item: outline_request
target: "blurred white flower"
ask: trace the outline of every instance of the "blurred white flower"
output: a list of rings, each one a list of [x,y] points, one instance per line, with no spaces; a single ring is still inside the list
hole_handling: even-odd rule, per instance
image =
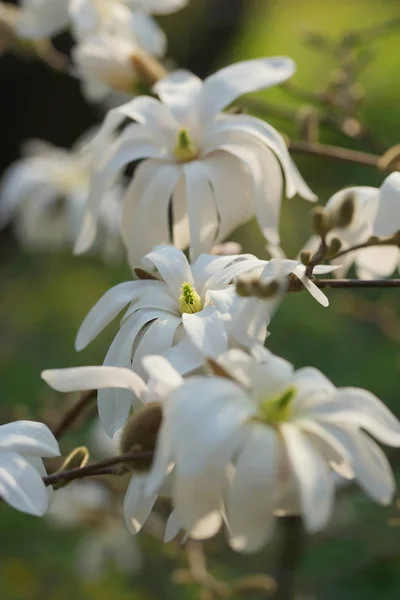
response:
[[[355,212],[350,226],[346,228],[335,228],[327,236],[328,241],[334,236],[338,236],[342,242],[342,249],[344,250],[352,246],[365,243],[372,236],[390,236],[400,230],[400,172],[392,172],[384,181],[380,188],[366,187],[357,187],[347,188],[333,195],[325,206],[327,211],[335,210],[349,194],[353,195],[355,202]],[[339,277],[345,276],[350,267],[354,263],[358,277],[362,279],[389,278],[400,264],[400,249],[396,246],[380,246],[362,249],[351,252],[333,262],[339,262],[341,266],[334,274]],[[318,247],[318,240],[314,237],[308,242],[307,247],[314,250]]]
[[[134,371],[116,367],[81,367],[66,369],[44,371],[41,376],[52,387],[60,391],[72,391],[92,389],[120,388],[131,391],[128,397],[119,396],[117,401],[104,402],[99,398],[98,404],[100,419],[108,435],[112,436],[126,421],[132,404],[138,405],[138,398],[142,407],[147,405],[161,405],[162,415],[171,392],[183,383],[183,379],[163,357],[152,357],[152,367],[157,370],[157,377],[149,380],[147,385]],[[158,436],[156,455],[153,468],[152,481],[156,488],[152,493],[147,493],[148,476],[146,472],[133,474],[124,501],[124,514],[127,527],[131,533],[138,533],[147,519],[159,494],[168,495],[169,489],[168,481],[171,477],[171,447],[167,428],[163,427],[163,435]],[[181,528],[176,519],[176,514],[172,513],[167,526],[166,535],[172,539]]]
[[[81,80],[84,91],[89,100],[96,101],[102,100],[114,92],[128,93],[131,97],[134,93],[137,77],[135,65],[135,56],[138,51],[137,45],[133,39],[127,36],[118,36],[102,32],[88,38],[74,47],[72,51],[72,57],[77,70],[77,75]]]
[[[167,40],[164,32],[153,18],[151,14],[170,14],[180,9],[187,4],[187,0],[36,0],[22,0],[16,23],[16,29],[21,37],[31,39],[50,37],[59,33],[70,26],[74,35],[78,41],[82,41],[92,35],[103,31],[112,34],[131,34],[142,48],[151,54],[157,56],[162,56],[166,53]]]
[[[272,534],[275,513],[295,512],[301,515],[307,532],[315,532],[324,527],[332,514],[335,488],[333,469],[348,478],[353,478],[370,497],[381,504],[389,504],[395,491],[395,483],[391,468],[383,452],[369,435],[390,446],[400,446],[400,423],[374,394],[358,388],[337,388],[315,368],[303,368],[295,371],[291,364],[258,347],[254,358],[239,350],[231,350],[217,360],[227,377],[199,376],[190,378],[172,393],[165,407],[163,424],[169,431],[175,463],[175,487],[173,491],[173,502],[183,524],[194,538],[193,527],[212,517],[214,525],[207,534],[212,535],[217,531],[225,513],[232,547],[240,551],[251,552],[260,549]],[[156,375],[156,367],[149,374]],[[224,498],[225,508],[221,510]]]
[[[164,354],[175,345],[173,364],[182,374],[200,366],[204,361],[204,357],[217,355],[227,349],[227,333],[224,320],[219,317],[219,313],[228,313],[232,306],[232,295],[236,294],[232,280],[239,274],[266,264],[251,255],[216,256],[203,254],[191,266],[182,251],[167,245],[159,245],[144,257],[141,264],[149,272],[155,272],[155,278],[124,282],[107,291],[87,315],[78,332],[75,345],[78,351],[84,348],[112,321],[125,306],[130,305],[121,323],[121,327],[110,347],[104,361],[105,365],[129,367],[143,376],[142,357],[148,354]],[[101,396],[109,396],[111,392],[101,392]]]
[[[37,516],[42,516],[47,510],[49,503],[49,492],[42,479],[46,473],[42,458],[59,456],[60,452],[57,441],[47,426],[42,423],[29,421],[17,421],[0,426],[0,497],[16,509]]]
[[[286,183],[286,196],[291,197],[297,193],[309,200],[316,200],[314,195],[303,180],[290,157],[283,139],[275,129],[255,117],[219,112],[242,95],[281,83],[293,74],[296,65],[288,58],[275,57],[242,62],[223,69],[203,81],[187,71],[177,71],[160,80],[154,88],[161,101],[143,95],[109,112],[94,142],[98,154],[84,224],[76,246],[77,254],[86,251],[91,245],[96,234],[99,202],[115,175],[132,162],[144,159],[135,172],[124,199],[122,235],[133,265],[156,244],[170,241],[172,219],[172,239],[175,246],[183,250],[190,245],[192,260],[211,249],[217,243],[223,240],[237,227],[255,215],[265,236],[273,246],[279,244],[278,224],[283,184],[282,168]],[[118,134],[117,129],[125,119],[137,121]],[[112,144],[108,142],[110,134],[118,136]]]
[[[102,577],[107,566],[112,563],[121,571],[128,574],[135,573],[141,568],[142,560],[140,549],[137,543],[119,520],[119,515],[109,491],[101,484],[91,481],[76,481],[56,492],[54,498],[47,514],[48,520],[56,527],[63,529],[77,529],[85,532],[83,537],[77,549],[76,561],[76,567],[80,575],[86,579],[97,579]]]
[[[96,420],[90,428],[87,445],[91,455],[95,457],[99,460],[117,455],[119,451],[122,432],[122,428],[116,431],[112,438],[107,435],[102,425],[100,420]]]
[[[46,142],[32,140],[25,145],[26,156],[15,163],[8,169],[0,184],[0,228],[5,226],[10,220],[15,220],[16,234],[21,244],[30,248],[46,249],[72,247],[80,229],[89,187],[91,154],[87,146],[80,141],[70,150],[56,147]],[[106,258],[121,255],[120,231],[120,207],[121,189],[115,184],[104,198],[101,210],[99,235],[94,250],[101,251]]]

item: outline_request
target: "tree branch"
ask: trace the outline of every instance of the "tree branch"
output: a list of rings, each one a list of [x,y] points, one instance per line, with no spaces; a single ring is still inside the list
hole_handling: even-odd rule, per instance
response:
[[[350,149],[346,148],[323,144],[304,141],[296,141],[290,140],[288,145],[290,152],[297,154],[304,154],[318,156],[346,162],[356,164],[378,168],[380,165],[380,156],[378,155]],[[392,164],[387,170],[395,170],[395,168]]]
[[[320,288],[360,288],[364,289],[375,288],[400,288],[400,279],[374,280],[345,279],[335,279],[315,279],[314,284]]]
[[[97,395],[97,390],[90,390],[88,391],[82,392],[77,400],[70,409],[66,411],[61,420],[52,430],[55,437],[59,439],[70,427],[85,409]]]

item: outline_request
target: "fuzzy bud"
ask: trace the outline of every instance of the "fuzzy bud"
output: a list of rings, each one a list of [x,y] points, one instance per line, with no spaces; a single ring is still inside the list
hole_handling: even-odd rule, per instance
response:
[[[312,228],[315,234],[323,238],[329,230],[330,230],[328,216],[324,208],[318,205],[312,212]]]
[[[312,255],[311,251],[307,249],[303,249],[300,253],[300,259],[301,263],[305,266],[309,266],[308,265],[311,259]]]
[[[336,256],[336,254],[340,251],[342,246],[342,242],[339,237],[335,236],[333,236],[330,241],[327,250],[327,256],[328,258],[332,258]]]
[[[146,405],[137,411],[130,417],[125,426],[122,435],[120,443],[120,449],[122,454],[141,452],[155,451],[158,435],[162,420],[162,407],[160,403],[154,402]],[[130,469],[141,472],[147,472],[151,467],[152,461],[152,457],[146,457],[148,458],[132,459],[124,465]]]

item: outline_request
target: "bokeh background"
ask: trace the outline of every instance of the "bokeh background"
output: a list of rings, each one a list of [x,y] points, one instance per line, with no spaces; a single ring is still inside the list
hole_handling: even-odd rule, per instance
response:
[[[29,253],[17,245],[11,227],[0,233],[0,339],[1,421],[27,417],[57,418],[66,401],[52,393],[39,378],[42,369],[87,364],[100,364],[115,330],[114,324],[86,350],[76,355],[72,344],[82,317],[105,290],[130,276],[126,266],[106,266],[93,257],[75,258],[68,254]],[[202,76],[229,62],[266,55],[289,55],[297,61],[298,71],[293,81],[304,90],[320,89],[335,64],[329,56],[303,41],[309,32],[322,33],[334,39],[350,31],[400,17],[399,0],[192,0],[187,10],[162,20],[170,41],[170,57]],[[330,309],[323,309],[306,294],[291,295],[273,320],[268,346],[300,367],[311,364],[325,372],[336,384],[366,387],[378,395],[400,416],[399,376],[400,366],[400,343],[399,298],[397,290],[355,292],[330,290]],[[5,600],[181,600],[200,597],[197,586],[175,586],[170,577],[175,569],[185,564],[185,554],[175,545],[164,546],[145,533],[138,538],[143,554],[143,569],[137,574],[126,578],[110,567],[98,581],[84,581],[76,574],[75,551],[84,532],[58,532],[45,521],[26,516],[0,505],[0,596]],[[305,541],[299,568],[299,598],[329,600],[393,600],[400,597],[400,530],[390,520],[397,517],[397,507],[378,508],[352,488],[341,496],[333,522],[325,532]],[[18,157],[20,143],[26,138],[39,137],[69,147],[80,133],[101,118],[101,111],[84,102],[77,82],[38,63],[7,56],[0,58],[0,109],[1,129],[0,162],[2,170]],[[366,91],[361,116],[386,147],[398,143],[400,130],[400,27],[389,30],[366,48],[375,56],[359,78]],[[384,176],[371,168],[296,155],[297,165],[323,204],[335,190],[348,185],[380,185]],[[211,572],[228,580],[242,574],[275,572],[276,543],[255,556],[243,557],[229,550],[222,536],[205,544]],[[296,254],[309,235],[309,206],[300,199],[285,201],[281,231],[288,256]],[[232,236],[249,251],[265,256],[263,241],[251,223]],[[305,102],[283,90],[270,90],[257,96],[280,108],[301,106]],[[370,151],[369,143],[321,129],[321,141]],[[269,122],[290,136],[296,135],[296,125],[272,116]],[[64,455],[85,437],[83,429],[63,440]],[[67,51],[70,43],[66,35],[55,40],[60,49]],[[392,453],[393,464],[400,476],[400,454]]]

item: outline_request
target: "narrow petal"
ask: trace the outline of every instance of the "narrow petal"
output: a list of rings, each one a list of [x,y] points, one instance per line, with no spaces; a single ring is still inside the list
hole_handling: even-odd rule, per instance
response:
[[[143,364],[149,376],[161,381],[172,389],[183,384],[183,378],[178,372],[164,356],[154,355],[149,354],[143,358]]]
[[[178,511],[174,509],[168,518],[166,525],[164,537],[164,543],[168,543],[174,540],[182,528],[181,522]]]
[[[266,543],[272,532],[274,520],[273,514],[275,499],[277,472],[279,457],[278,438],[273,428],[254,424],[237,462],[235,475],[229,492],[227,504],[227,513],[230,532],[230,543],[233,549],[244,552],[256,552]]]
[[[380,236],[390,236],[399,230],[400,220],[400,172],[393,172],[384,181],[380,189],[380,197],[378,210],[374,226],[374,234]]]
[[[96,389],[113,388],[129,389],[136,397],[141,398],[143,394],[147,392],[147,387],[143,380],[132,370],[125,368],[109,366],[90,366],[53,370],[47,370],[42,372],[41,376],[51,387],[59,391],[66,392]]]
[[[400,264],[400,250],[398,246],[383,246],[379,247],[372,247],[363,249],[354,253],[357,274],[360,279],[374,279],[387,278],[391,276]]]
[[[329,307],[329,301],[325,294],[313,283],[309,277],[307,277],[300,266],[293,268],[293,274],[301,281],[303,285],[312,296],[318,302],[325,307]]]
[[[134,267],[146,253],[158,244],[170,242],[169,213],[173,191],[181,175],[181,169],[178,165],[164,164],[159,167],[143,191],[131,220],[130,233],[126,240],[130,264]]]
[[[59,456],[60,453],[58,443],[50,429],[44,423],[21,420],[1,425],[0,426],[0,451],[7,450],[13,451],[32,456],[41,457],[50,457]]]
[[[149,516],[157,498],[156,494],[147,496],[143,492],[146,480],[146,476],[142,476],[134,474],[131,479],[124,501],[124,515],[126,524],[130,532],[135,535],[140,531]]]
[[[171,294],[177,299],[179,299],[181,286],[184,282],[192,283],[193,279],[189,264],[183,252],[171,246],[167,245],[161,244],[148,253],[143,260],[145,268],[148,263],[152,264],[158,271],[170,290]]]
[[[158,319],[149,325],[143,334],[135,351],[132,363],[132,369],[136,371],[139,375],[146,377],[146,370],[143,365],[143,360],[148,355],[156,352],[162,355],[171,348],[173,344],[175,334],[177,329],[181,323],[181,319],[172,315],[168,315],[168,317],[163,319]]]
[[[190,114],[193,109],[193,104],[201,89],[203,84],[200,79],[188,71],[184,70],[177,70],[167,75],[156,83],[153,89],[160,98],[162,103],[166,105],[174,116],[178,123],[190,124]]]
[[[324,527],[331,516],[334,497],[334,487],[332,474],[323,458],[319,455],[305,435],[300,432],[294,425],[286,423],[281,425],[280,432],[284,439],[287,451],[301,501],[303,522],[308,532],[312,533],[318,531]]]
[[[182,375],[188,374],[196,370],[204,364],[204,356],[192,342],[189,338],[185,337],[167,352],[165,353],[165,357],[178,372]]]
[[[196,289],[203,289],[209,279],[234,263],[242,261],[242,260],[255,259],[256,257],[250,254],[222,256],[218,256],[207,254],[201,254],[192,266],[193,281]]]
[[[226,67],[205,79],[198,102],[201,113],[201,120],[204,124],[211,120],[223,109],[244,94],[264,89],[281,83],[293,75],[296,67],[294,61],[285,57],[270,57],[244,61]]]
[[[130,281],[119,284],[106,292],[89,312],[80,326],[75,343],[75,349],[79,351],[86,347],[118,314],[123,308],[147,290],[157,286],[157,282],[147,280],[145,281]]]
[[[206,356],[215,358],[220,354],[226,351],[228,347],[228,337],[223,317],[214,307],[210,306],[195,314],[182,314],[182,320],[185,331],[192,343]]]
[[[47,490],[37,470],[22,456],[12,451],[0,450],[0,495],[2,499],[16,509],[37,516],[42,516],[48,508],[49,500]]]
[[[217,210],[213,193],[208,178],[208,174],[206,166],[200,161],[193,161],[183,166],[185,176],[186,190],[186,199],[189,222],[190,238],[190,250],[191,260],[194,261],[201,253],[210,251],[215,244],[219,222]]]
[[[240,298],[237,305],[237,310],[233,318],[233,330],[235,338],[245,347],[251,348],[258,343],[264,344],[267,334],[267,327],[270,321],[270,303],[264,302],[256,298]]]
[[[151,16],[138,12],[134,12],[130,20],[131,22],[132,31],[139,46],[151,54],[158,57],[162,57],[165,55],[167,48],[167,39],[166,35],[157,22]]]

